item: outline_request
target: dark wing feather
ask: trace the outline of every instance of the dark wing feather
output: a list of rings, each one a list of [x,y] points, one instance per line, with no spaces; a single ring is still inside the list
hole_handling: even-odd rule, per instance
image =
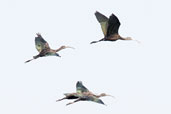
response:
[[[116,33],[118,33],[119,25],[120,27],[120,22],[118,18],[113,14],[112,14],[109,19],[108,24],[107,33],[107,37]]]
[[[95,15],[99,23],[101,22],[105,22],[108,21],[108,18],[104,15],[97,11],[96,10]]]
[[[101,26],[101,28],[103,32],[104,36],[106,36],[108,25],[108,18],[104,15],[100,13],[97,11],[96,10],[95,15],[96,17]]]
[[[35,44],[36,48],[38,51],[39,52],[40,52],[44,49],[50,48],[47,42],[45,41],[41,35],[42,34],[37,33],[37,37],[35,37]]]
[[[88,92],[89,90],[83,85],[81,81],[78,81],[76,85],[76,89],[77,93],[79,93]]]

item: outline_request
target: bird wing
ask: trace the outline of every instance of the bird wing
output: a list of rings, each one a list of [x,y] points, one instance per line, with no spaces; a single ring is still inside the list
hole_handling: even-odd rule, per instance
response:
[[[105,105],[103,101],[100,99],[94,96],[90,95],[89,95],[85,97],[88,101],[92,101],[97,103]]]
[[[119,25],[120,27],[120,22],[118,18],[113,14],[109,17],[107,32],[107,37],[116,33],[118,33]]]
[[[76,84],[76,89],[77,93],[79,93],[88,92],[89,90],[83,85],[81,81],[78,81]]]
[[[41,35],[42,34],[37,33],[37,37],[35,37],[35,44],[36,48],[38,51],[39,52],[40,52],[44,49],[50,48],[48,43],[45,41]]]
[[[108,25],[108,21],[109,19],[105,16],[97,11],[96,10],[95,15],[96,17],[101,26],[104,36],[106,36],[107,32]]]

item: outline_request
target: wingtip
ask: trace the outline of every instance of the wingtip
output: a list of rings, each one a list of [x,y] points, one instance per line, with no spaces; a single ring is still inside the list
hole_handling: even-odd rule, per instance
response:
[[[96,9],[95,14],[98,13],[99,13]]]
[[[106,106],[108,105],[104,104],[102,105]]]
[[[96,12],[94,13],[95,15],[102,14],[100,12],[96,10]]]
[[[81,83],[82,85],[82,81],[77,81],[77,84]]]
[[[112,13],[110,16],[111,17],[112,16],[116,16]]]
[[[117,16],[113,13],[109,16],[112,17],[116,17],[117,19]]]
[[[38,36],[38,37],[42,35],[38,32],[38,33],[35,34]]]

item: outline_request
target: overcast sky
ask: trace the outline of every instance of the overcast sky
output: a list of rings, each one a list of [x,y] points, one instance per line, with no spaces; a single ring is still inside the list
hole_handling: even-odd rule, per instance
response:
[[[0,47],[1,54],[0,65],[1,69],[0,74],[0,114],[76,114],[80,113],[85,114],[159,114],[171,114],[171,69],[171,56],[170,52],[171,46],[170,30],[171,24],[171,13],[170,0],[93,0],[87,0],[83,1],[79,0],[1,0],[0,3],[0,36],[1,40]],[[90,41],[98,40],[104,36],[99,25],[94,15],[95,11],[99,11],[109,17],[113,13],[118,17],[121,23],[119,32],[122,37],[129,36],[141,42],[141,45],[134,41],[102,42],[90,45]],[[59,102],[54,102],[58,99],[64,97],[62,93],[75,92],[76,82],[80,80],[90,90],[95,93],[99,94],[104,92],[113,95],[116,99],[108,97],[101,98],[106,106],[91,102],[79,102],[69,106],[65,106],[65,104],[72,101],[67,100]],[[34,40],[37,32],[41,33],[44,39],[49,43],[50,47],[54,49],[58,48],[62,45],[67,45],[75,47],[75,50],[70,49],[66,49],[59,52],[62,57],[46,57],[38,59],[27,64],[23,63],[38,53],[35,47]]]

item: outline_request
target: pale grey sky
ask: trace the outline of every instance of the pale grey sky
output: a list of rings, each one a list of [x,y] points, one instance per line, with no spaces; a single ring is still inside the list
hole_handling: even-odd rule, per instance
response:
[[[78,0],[0,0],[0,13],[1,17],[0,26],[1,34],[0,32],[1,43],[0,48],[1,54],[0,65],[1,69],[0,76],[0,114],[56,114],[76,114],[80,113],[85,114],[91,113],[98,114],[171,114],[171,76],[171,62],[170,58],[171,40],[170,35],[171,17],[170,13],[171,9],[169,0],[98,0],[86,0],[84,1]],[[98,11],[109,17],[112,12],[118,17],[121,23],[120,30],[120,35],[125,36],[129,36],[137,40],[141,41],[141,44],[131,41],[102,42],[92,45],[88,44],[92,41],[97,40],[103,37],[100,25],[97,21],[94,15],[94,11]],[[98,94],[104,92],[116,96],[116,100],[109,97],[101,98],[107,106],[105,106],[91,102],[79,102],[69,106],[64,105],[71,101],[67,100],[59,102],[55,102],[55,100],[63,97],[63,93],[75,91],[75,84],[80,79],[86,87],[93,92]],[[76,50],[66,49],[60,52],[61,58],[55,57],[47,57],[38,59],[27,64],[23,62],[38,53],[34,44],[34,38],[39,31],[52,48],[57,48],[63,45],[75,46]]]

